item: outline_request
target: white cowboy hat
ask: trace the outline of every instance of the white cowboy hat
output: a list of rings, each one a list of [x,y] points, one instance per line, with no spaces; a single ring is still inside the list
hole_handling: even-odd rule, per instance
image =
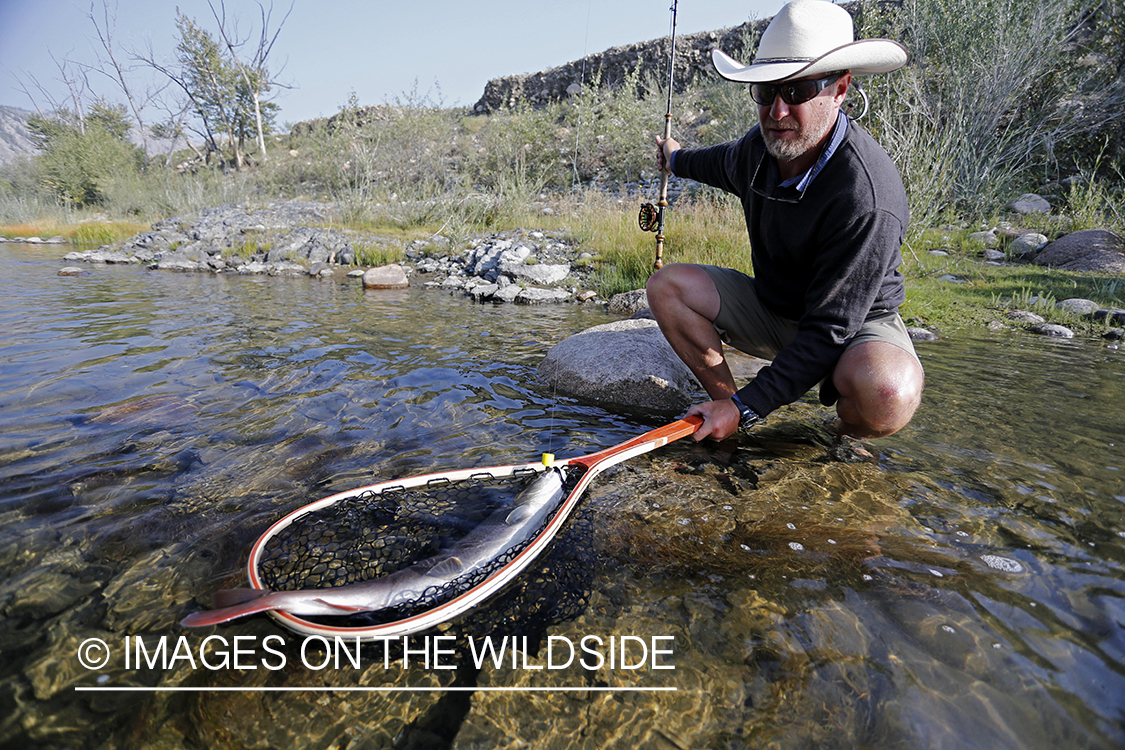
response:
[[[877,38],[854,41],[852,17],[845,9],[825,0],[794,0],[784,6],[771,21],[763,33],[753,63],[747,67],[716,48],[712,52],[712,59],[718,73],[728,80],[751,83],[772,83],[829,72],[849,70],[855,75],[867,75],[893,71],[906,64],[910,55],[904,46],[892,40]]]

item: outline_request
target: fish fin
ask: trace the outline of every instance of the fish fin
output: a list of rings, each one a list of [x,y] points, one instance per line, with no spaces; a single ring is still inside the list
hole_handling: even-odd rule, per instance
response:
[[[520,505],[513,509],[505,519],[505,523],[508,525],[515,525],[527,519],[534,511],[527,505]]]
[[[203,627],[220,624],[240,617],[276,609],[277,605],[266,597],[270,591],[251,589],[217,591],[214,597],[217,605],[225,601],[232,603],[210,610],[200,611],[188,615],[179,623],[184,627]]]
[[[212,596],[215,608],[224,608],[252,601],[261,597],[270,592],[262,589],[240,588],[238,589],[225,589],[216,591]]]
[[[345,605],[327,601],[319,597],[316,601],[328,607],[346,612],[353,612],[368,611],[370,608]]]
[[[456,575],[462,572],[464,568],[464,563],[457,556],[451,556],[438,562],[428,569],[425,574],[434,577],[447,577],[452,575]]]

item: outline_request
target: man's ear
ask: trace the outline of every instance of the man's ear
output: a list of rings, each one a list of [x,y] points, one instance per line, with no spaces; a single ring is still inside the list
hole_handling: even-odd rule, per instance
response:
[[[842,103],[848,92],[852,78],[850,71],[846,71],[835,83],[836,90],[834,98],[838,107]]]

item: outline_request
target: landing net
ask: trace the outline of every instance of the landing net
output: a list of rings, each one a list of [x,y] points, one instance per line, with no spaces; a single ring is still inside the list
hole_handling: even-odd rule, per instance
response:
[[[258,577],[264,587],[273,591],[339,587],[382,577],[445,551],[495,512],[512,506],[513,500],[540,474],[534,469],[516,470],[511,475],[497,476],[487,472],[454,481],[439,476],[417,487],[384,487],[347,496],[297,516],[262,542],[257,564]],[[527,540],[467,575],[433,586],[412,602],[383,610],[343,616],[308,616],[300,619],[341,628],[364,628],[407,619],[428,611],[466,593],[512,562],[554,519],[548,518]],[[545,608],[518,601],[518,606],[528,612],[551,613],[551,617],[568,617],[566,596],[556,589],[549,594],[556,600]],[[577,571],[567,571],[565,539],[558,553],[539,559],[534,570],[519,577],[541,577],[553,557],[565,566],[558,571],[565,577]],[[564,492],[569,496],[587,470],[581,465],[564,467]],[[552,589],[551,581],[539,581],[541,588]],[[524,589],[523,599],[537,595]]]

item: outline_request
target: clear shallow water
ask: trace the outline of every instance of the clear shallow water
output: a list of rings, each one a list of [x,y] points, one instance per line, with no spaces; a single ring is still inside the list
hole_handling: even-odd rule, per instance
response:
[[[80,693],[75,686],[412,685],[448,684],[449,674],[414,666],[355,673],[301,668],[236,670],[126,668],[119,652],[104,669],[84,669],[77,656],[86,639],[179,638],[178,620],[219,587],[240,584],[246,550],[271,522],[306,501],[384,479],[440,469],[530,461],[546,450],[568,457],[612,445],[663,422],[575,403],[536,381],[535,369],[550,345],[608,317],[579,306],[482,307],[438,291],[365,292],[355,282],[156,273],[133,267],[89,267],[85,277],[58,277],[58,250],[0,244],[0,264],[8,292],[0,308],[0,713],[3,744],[52,747],[413,747],[432,734],[440,747],[496,747],[519,740],[545,747],[826,747],[1116,747],[1125,744],[1125,462],[1123,354],[1102,342],[1057,342],[1016,334],[922,344],[928,387],[922,412],[905,432],[876,444],[878,465],[827,463],[820,439],[828,412],[809,401],[775,415],[756,435],[720,446],[676,444],[618,467],[597,481],[587,501],[599,557],[585,614],[548,630],[559,637],[672,634],[677,670],[655,671],[483,669],[476,685],[625,684],[676,687],[676,693],[535,694]],[[215,632],[261,638],[284,631],[260,616]],[[425,717],[458,716],[443,734]]]

